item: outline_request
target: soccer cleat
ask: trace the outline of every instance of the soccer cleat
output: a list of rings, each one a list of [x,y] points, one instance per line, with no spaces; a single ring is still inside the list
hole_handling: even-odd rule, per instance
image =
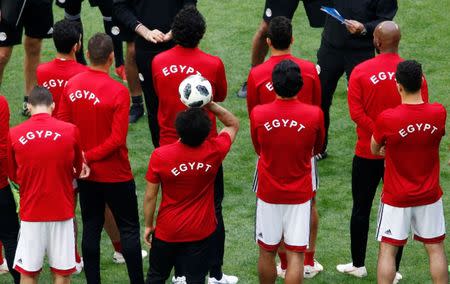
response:
[[[115,73],[123,82],[127,82],[127,79],[124,65],[120,65],[119,67],[115,68]]]
[[[115,251],[113,255],[113,262],[117,264],[121,264],[125,263],[125,258],[124,258],[122,253]],[[141,250],[142,259],[144,259],[148,255],[147,251],[143,250]]]
[[[185,276],[179,277],[177,277],[173,276],[172,279],[172,283],[175,284],[187,284],[186,278]]]
[[[4,274],[9,272],[9,269],[8,268],[6,259],[5,258],[3,262],[0,266],[0,274]]]
[[[399,283],[399,281],[403,279],[402,275],[398,272],[397,271],[394,279],[393,284],[395,284]]]
[[[366,277],[367,275],[367,271],[365,267],[366,266],[361,267],[357,267],[353,266],[353,263],[349,263],[345,264],[338,264],[336,268],[339,272],[349,274],[356,277],[361,278]]]
[[[315,277],[319,272],[323,271],[323,267],[318,261],[314,260],[314,266],[306,265],[304,267],[304,278],[310,279],[311,278]]]
[[[31,113],[27,106],[27,102],[23,102],[22,107],[21,114],[26,117],[30,117],[31,115]]]
[[[238,277],[230,275],[227,275],[223,273],[222,276],[223,277],[219,280],[213,277],[211,278],[210,276],[208,279],[208,284],[233,284],[238,283]]]
[[[75,265],[76,271],[73,273],[76,274],[80,274],[82,271],[84,266],[83,257],[82,259],[81,257],[80,262],[76,263],[76,267]]]
[[[139,119],[141,117],[144,115],[144,108],[142,103],[132,103],[129,113],[129,123],[136,123]]]
[[[315,155],[316,160],[318,161],[326,159],[328,156],[328,154],[326,148],[323,152]]]
[[[277,276],[283,279],[285,278],[286,270],[287,269],[282,269],[281,267],[281,263],[277,264],[276,271],[277,269]]]
[[[237,97],[240,98],[246,98],[247,96],[247,82],[244,82],[241,87],[237,93]]]

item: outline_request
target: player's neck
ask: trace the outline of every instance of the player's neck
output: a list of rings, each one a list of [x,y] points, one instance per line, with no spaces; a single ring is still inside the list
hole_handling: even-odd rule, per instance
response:
[[[110,66],[108,65],[91,65],[90,67],[92,70],[99,71],[107,73],[109,73]]]
[[[389,54],[387,53],[397,54],[398,52],[398,48],[389,48],[385,49],[381,51],[380,50],[380,54]]]
[[[33,115],[42,114],[46,114],[51,115],[52,113],[52,109],[46,106],[35,106],[31,108],[31,112],[30,110],[32,117]]]
[[[420,104],[424,103],[423,98],[422,100],[421,92],[420,91],[410,94],[402,94],[401,96],[402,104]]]
[[[290,48],[289,48],[285,50],[279,50],[272,48],[271,49],[271,55],[274,56],[278,56],[287,55],[291,53],[291,52]]]
[[[57,53],[56,56],[57,59],[66,60],[76,60],[75,54],[69,54]]]

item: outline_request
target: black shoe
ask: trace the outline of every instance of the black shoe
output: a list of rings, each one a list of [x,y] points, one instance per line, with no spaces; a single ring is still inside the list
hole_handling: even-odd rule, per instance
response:
[[[318,161],[326,159],[328,155],[327,150],[325,150],[325,151],[316,155],[315,156],[316,160]]]
[[[136,123],[139,119],[141,117],[144,115],[144,108],[142,103],[138,104],[137,103],[133,103],[130,108],[129,115],[129,123]]]
[[[23,102],[21,113],[22,115],[26,117],[30,117],[31,115],[31,114],[27,106],[27,102]]]
[[[247,82],[244,82],[241,87],[237,93],[237,97],[240,98],[246,98],[247,96]]]

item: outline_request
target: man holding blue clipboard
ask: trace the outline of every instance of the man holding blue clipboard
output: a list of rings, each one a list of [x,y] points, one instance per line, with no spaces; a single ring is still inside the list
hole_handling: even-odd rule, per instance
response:
[[[341,76],[345,72],[348,79],[353,68],[361,62],[374,57],[373,38],[372,34],[375,28],[380,22],[393,19],[397,11],[397,0],[330,0],[322,2],[324,6],[336,9],[321,9],[328,14],[326,19],[320,47],[317,54],[318,62],[318,70],[320,70],[320,78],[322,86],[322,108],[325,117],[326,137],[324,152],[318,155],[319,160],[327,156],[326,148],[328,140],[328,131],[330,120],[329,114],[332,101],[332,97]]]

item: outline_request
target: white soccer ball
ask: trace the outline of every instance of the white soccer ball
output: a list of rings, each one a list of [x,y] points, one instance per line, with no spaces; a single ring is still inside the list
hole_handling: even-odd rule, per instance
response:
[[[191,75],[186,78],[180,83],[179,88],[180,99],[182,103],[188,107],[202,107],[211,101],[212,97],[212,87],[209,81],[203,77],[199,75]]]

